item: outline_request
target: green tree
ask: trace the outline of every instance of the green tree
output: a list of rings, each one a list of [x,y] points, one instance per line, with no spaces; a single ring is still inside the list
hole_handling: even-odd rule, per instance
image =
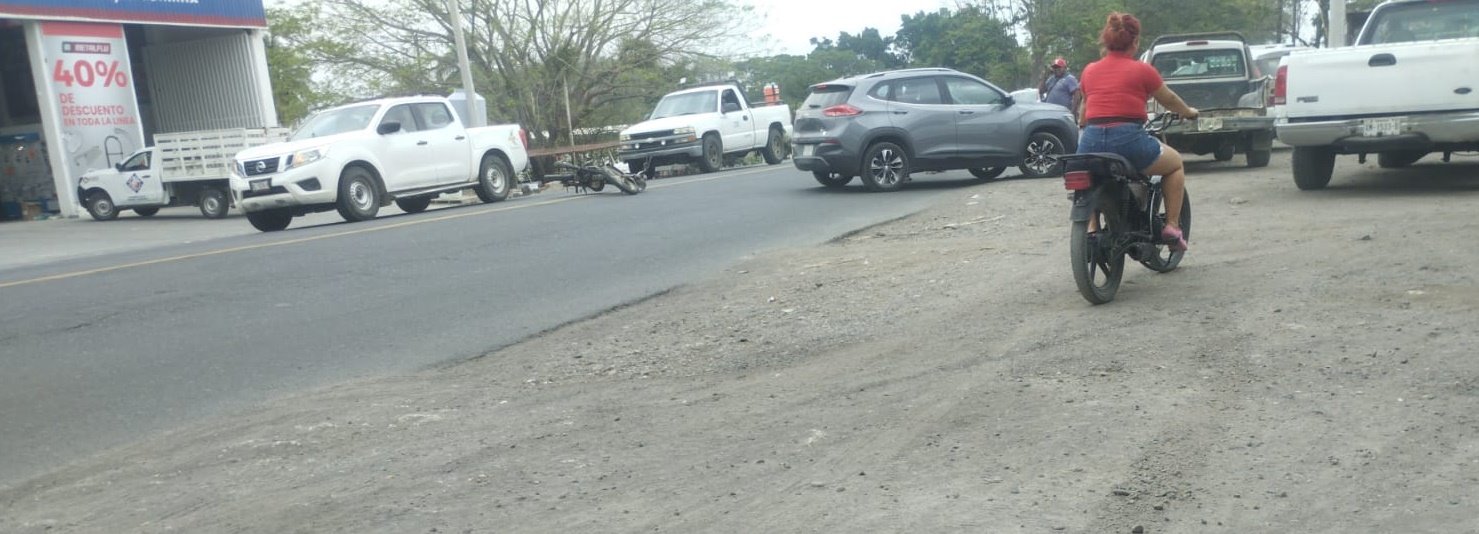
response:
[[[294,124],[312,111],[342,98],[331,91],[323,90],[313,81],[314,65],[310,53],[299,42],[313,26],[317,13],[311,4],[293,8],[269,8],[266,13],[269,24],[266,54],[276,110],[280,123],[287,125]]]
[[[1031,74],[1026,64],[1024,50],[1017,40],[1010,20],[1004,20],[996,11],[984,6],[966,6],[956,10],[942,9],[931,13],[921,12],[911,16],[905,15],[894,42],[910,67],[947,67],[980,76],[1008,90],[1031,82]]]

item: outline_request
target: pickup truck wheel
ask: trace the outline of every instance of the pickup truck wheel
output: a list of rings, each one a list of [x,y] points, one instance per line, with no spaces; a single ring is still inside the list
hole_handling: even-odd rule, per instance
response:
[[[1044,131],[1040,131],[1032,134],[1027,143],[1024,159],[1019,168],[1023,175],[1029,178],[1040,178],[1061,174],[1062,165],[1055,158],[1065,153],[1065,146],[1057,136]]]
[[[837,173],[833,173],[817,170],[819,171],[812,171],[813,175],[817,182],[828,188],[840,188],[845,186],[852,181],[853,177]]]
[[[984,168],[972,168],[968,170],[973,176],[983,181],[988,181],[999,177],[1007,169],[1004,167],[986,167]]]
[[[364,167],[353,166],[344,170],[339,181],[337,210],[346,221],[357,222],[372,219],[377,215],[380,204],[380,195],[372,175]]]
[[[714,134],[706,134],[702,140],[702,156],[698,163],[702,172],[707,173],[716,172],[722,168],[723,158],[723,147],[720,138]]]
[[[1424,157],[1428,153],[1421,151],[1388,151],[1378,153],[1377,162],[1380,167],[1389,169],[1406,167],[1414,163]]]
[[[1269,163],[1271,159],[1271,150],[1266,149],[1264,150],[1253,150],[1245,154],[1246,163],[1247,168],[1257,168],[1266,167]]]
[[[199,207],[202,215],[209,219],[220,219],[226,217],[229,211],[229,201],[225,192],[219,188],[211,187],[202,190],[199,202]]]
[[[1295,147],[1292,154],[1293,174],[1294,180],[1299,190],[1318,190],[1327,186],[1331,178],[1336,154],[1330,149],[1326,147]]]
[[[901,147],[891,142],[879,142],[870,146],[866,152],[863,161],[862,180],[866,188],[876,192],[893,191],[899,189],[903,183],[908,180],[910,172],[910,164],[909,157]]]
[[[95,220],[104,221],[116,219],[119,213],[118,209],[106,192],[100,191],[95,191],[87,196],[86,204],[86,208],[89,213]]]
[[[1233,144],[1224,144],[1219,146],[1214,150],[1213,154],[1215,161],[1222,162],[1231,160],[1235,156],[1236,148]]]
[[[512,172],[508,163],[502,158],[494,154],[486,154],[483,158],[479,169],[478,185],[474,188],[477,195],[482,202],[489,203],[505,200],[508,196],[511,188]]]
[[[407,213],[418,213],[426,210],[430,205],[432,198],[428,196],[421,196],[419,197],[397,198],[395,201],[396,205],[403,211]]]
[[[766,163],[772,165],[781,163],[784,158],[784,135],[781,129],[772,127],[769,131],[767,142],[761,153]]]
[[[133,211],[141,217],[150,217],[157,214],[159,211],[159,207],[146,207],[142,208],[134,208]]]
[[[292,213],[282,209],[275,209],[257,212],[250,212],[246,213],[246,217],[253,227],[263,232],[270,232],[283,230],[288,227],[293,218]]]

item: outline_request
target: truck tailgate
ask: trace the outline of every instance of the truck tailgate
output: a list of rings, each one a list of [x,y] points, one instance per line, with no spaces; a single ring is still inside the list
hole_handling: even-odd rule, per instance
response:
[[[1290,120],[1361,116],[1374,116],[1462,110],[1479,108],[1479,95],[1472,93],[1479,72],[1479,39],[1451,39],[1438,41],[1360,46],[1290,55],[1287,61],[1287,115]]]

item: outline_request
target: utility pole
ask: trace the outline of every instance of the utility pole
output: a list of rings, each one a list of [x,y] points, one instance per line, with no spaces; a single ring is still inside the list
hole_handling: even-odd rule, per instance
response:
[[[476,94],[474,87],[463,30],[463,19],[460,9],[459,0],[447,0],[450,23],[452,27],[458,59],[458,64],[465,97],[466,106],[472,127],[485,126],[487,117],[477,109]]]
[[[1330,0],[1330,5],[1328,19],[1328,28],[1329,34],[1327,38],[1328,46],[1333,48],[1346,46],[1346,0]]]

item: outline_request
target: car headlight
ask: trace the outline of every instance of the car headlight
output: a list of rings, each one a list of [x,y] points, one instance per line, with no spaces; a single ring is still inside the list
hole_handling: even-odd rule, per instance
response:
[[[316,148],[299,151],[289,156],[284,169],[289,169],[309,164],[322,159],[326,154],[327,148]]]
[[[674,135],[690,135],[695,133],[695,129],[692,127],[683,127],[672,130]]]
[[[631,139],[631,135],[626,133],[621,133],[619,136],[619,141],[625,142],[626,141],[630,141]]]
[[[242,163],[233,159],[228,166],[231,175],[237,177],[244,177],[245,175]]]

